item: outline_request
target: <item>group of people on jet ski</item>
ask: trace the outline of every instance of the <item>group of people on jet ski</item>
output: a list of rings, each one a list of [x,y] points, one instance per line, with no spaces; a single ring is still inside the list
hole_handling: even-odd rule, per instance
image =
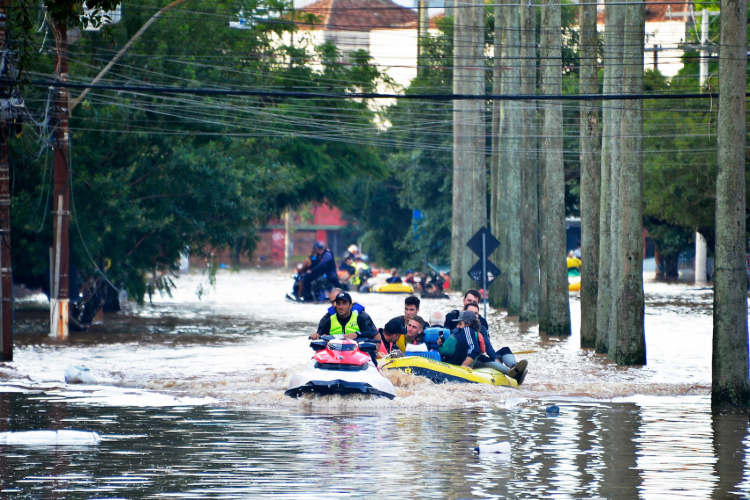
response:
[[[338,288],[332,290],[329,297],[332,304],[321,319],[316,333],[310,336],[314,340],[326,335],[341,336],[351,339],[372,339],[380,341],[380,349],[377,355],[372,353],[373,361],[377,366],[377,358],[400,356],[409,351],[411,346],[418,346],[424,343],[424,333],[427,328],[438,328],[441,332],[438,351],[443,362],[470,368],[488,367],[499,371],[516,380],[520,385],[527,375],[527,360],[517,361],[508,346],[496,351],[491,344],[487,322],[479,313],[480,292],[472,289],[466,292],[463,301],[463,311],[453,310],[446,314],[436,311],[431,314],[429,323],[419,316],[420,299],[414,295],[405,298],[404,315],[389,320],[379,331],[363,306],[353,301],[350,294]]]

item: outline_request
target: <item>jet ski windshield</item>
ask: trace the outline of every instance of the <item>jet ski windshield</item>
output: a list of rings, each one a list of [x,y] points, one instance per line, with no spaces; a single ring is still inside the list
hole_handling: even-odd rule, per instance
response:
[[[357,346],[355,343],[344,343],[339,340],[334,341],[329,341],[328,345],[330,349],[340,351],[354,351]]]

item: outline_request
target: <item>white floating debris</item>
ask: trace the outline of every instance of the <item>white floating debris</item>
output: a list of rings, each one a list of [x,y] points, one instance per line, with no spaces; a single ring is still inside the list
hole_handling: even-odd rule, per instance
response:
[[[507,399],[504,403],[505,408],[511,408],[522,405],[528,402],[529,400],[525,398],[509,398],[511,399]]]
[[[511,453],[511,447],[509,442],[505,441],[501,442],[481,445],[473,449],[478,453],[483,454],[507,454]]]
[[[34,430],[34,431],[0,432],[0,445],[35,446],[85,445],[95,445],[100,443],[101,437],[97,432],[74,430]]]
[[[87,367],[72,365],[67,367],[65,374],[65,382],[69,384],[88,384],[86,385],[96,384],[96,380]]]

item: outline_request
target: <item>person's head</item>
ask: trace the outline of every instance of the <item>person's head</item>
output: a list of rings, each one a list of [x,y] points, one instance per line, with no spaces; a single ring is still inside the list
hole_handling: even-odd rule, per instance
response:
[[[343,318],[350,316],[352,305],[352,300],[350,296],[347,292],[340,292],[336,297],[334,301],[334,307],[337,314]]]
[[[323,253],[326,247],[324,243],[320,241],[316,241],[313,245],[313,253],[317,255],[319,255]]]
[[[410,269],[408,271],[407,269],[404,276],[407,277],[414,276],[414,271]]]
[[[474,289],[469,289],[465,294],[463,301],[464,306],[469,303],[474,303],[478,304],[481,299],[481,294],[478,290]]]
[[[478,319],[479,315],[479,305],[474,303],[469,303],[464,306],[464,311],[469,311],[475,314]],[[475,324],[469,325],[473,328],[478,329],[478,322],[473,323]]]
[[[445,326],[445,314],[440,311],[435,311],[430,314],[430,320],[429,322],[433,327],[438,326],[442,327]]]
[[[460,314],[456,321],[457,321],[457,327],[460,329],[467,327],[471,327],[472,324],[477,320],[477,316],[473,312],[469,311],[464,311],[460,313]]]
[[[391,276],[394,277],[399,276],[399,273],[397,268],[392,268],[390,271]]]
[[[420,305],[420,299],[417,297],[412,295],[405,298],[405,310],[404,315],[407,321],[414,316],[418,314]]]
[[[332,304],[335,302],[337,296],[342,292],[343,292],[343,289],[339,288],[333,288],[329,293],[329,299]]]
[[[357,246],[353,244],[348,247],[348,252],[356,256],[358,254],[359,250]]]
[[[386,324],[381,333],[384,339],[388,342],[394,342],[398,339],[402,332],[402,326],[400,322],[396,319],[392,319]]]
[[[408,320],[407,325],[407,336],[410,340],[414,339],[422,333],[424,329],[424,320],[420,316],[416,315]]]
[[[573,258],[575,257],[575,253],[574,250],[571,250],[570,252],[569,250],[568,257]]]
[[[350,265],[352,264],[354,259],[352,255],[347,255],[344,259],[344,261],[346,265]]]

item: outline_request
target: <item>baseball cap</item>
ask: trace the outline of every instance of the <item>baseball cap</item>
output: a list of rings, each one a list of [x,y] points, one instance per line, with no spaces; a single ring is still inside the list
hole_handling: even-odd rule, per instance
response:
[[[336,296],[335,301],[338,300],[344,300],[350,303],[352,303],[352,300],[350,295],[346,292],[341,292]]]
[[[462,311],[459,315],[457,319],[453,320],[454,322],[463,321],[467,323],[470,323],[476,321],[477,319],[476,315],[473,312],[469,311]]]

